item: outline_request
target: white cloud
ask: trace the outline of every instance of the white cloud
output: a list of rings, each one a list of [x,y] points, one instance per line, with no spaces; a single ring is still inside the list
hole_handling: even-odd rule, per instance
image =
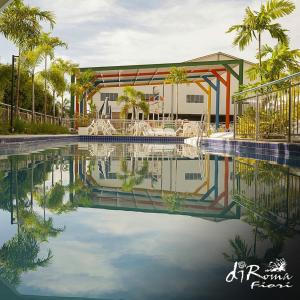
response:
[[[153,63],[182,61],[214,52],[221,51],[250,60],[254,60],[256,44],[254,43],[243,52],[232,46],[233,35],[224,33],[230,25],[241,22],[246,6],[256,8],[261,4],[261,0],[218,0],[214,1],[204,0],[160,0],[147,1],[103,0],[76,1],[68,0],[26,0],[29,4],[37,5],[45,9],[54,11],[57,16],[57,24],[54,34],[58,35],[69,44],[69,50],[58,49],[57,53],[77,62],[82,66],[120,65],[125,64]],[[280,19],[284,26],[290,30],[291,42],[292,47],[297,47],[300,42],[300,34],[298,30],[300,23],[300,6],[292,16]],[[8,61],[11,50],[7,42],[0,38],[1,48],[0,55]],[[273,43],[269,37],[264,35],[264,41]]]
[[[60,221],[66,225],[66,229],[62,234],[43,245],[43,250],[40,256],[44,257],[49,247],[52,251],[53,257],[49,266],[23,274],[21,284],[18,288],[19,292],[23,294],[96,297],[120,299],[116,295],[128,294],[130,299],[142,299],[146,295],[150,298],[156,299],[164,295],[180,295],[193,292],[197,292],[199,287],[206,286],[206,280],[211,280],[217,276],[214,270],[221,267],[224,263],[222,252],[228,244],[228,238],[232,238],[234,233],[238,232],[245,238],[252,238],[250,226],[237,220],[226,221],[223,225],[198,218],[182,216],[159,214],[153,214],[97,209],[80,209],[76,212],[55,217],[55,222]]]

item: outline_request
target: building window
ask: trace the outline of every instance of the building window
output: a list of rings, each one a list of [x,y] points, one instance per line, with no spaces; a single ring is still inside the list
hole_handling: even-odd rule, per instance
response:
[[[189,103],[204,103],[204,96],[202,95],[186,95],[186,102]]]
[[[159,100],[159,94],[144,94],[145,100],[147,101],[151,101],[149,100],[154,101],[155,99],[155,101]]]
[[[111,101],[116,101],[118,97],[118,93],[101,93],[101,101],[105,101],[106,97],[108,97],[108,100]]]
[[[202,178],[201,173],[185,173],[185,180],[201,180]]]

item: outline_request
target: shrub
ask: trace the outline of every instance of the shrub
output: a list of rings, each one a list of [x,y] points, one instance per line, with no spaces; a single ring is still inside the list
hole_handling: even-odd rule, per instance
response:
[[[19,119],[15,119],[14,125],[15,133],[36,134],[65,134],[69,133],[69,132],[68,128],[58,125],[47,123],[35,123],[27,122]]]

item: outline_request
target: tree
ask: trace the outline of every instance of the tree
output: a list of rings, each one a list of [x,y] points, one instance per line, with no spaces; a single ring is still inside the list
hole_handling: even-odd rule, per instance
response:
[[[136,120],[138,110],[141,110],[146,116],[147,117],[149,113],[149,104],[146,102],[145,97],[143,92],[137,90],[133,87],[127,86],[129,87],[125,87],[123,91],[123,95],[119,96],[117,99],[117,104],[119,105],[123,104],[120,114],[121,114],[121,117],[125,118],[130,110],[132,111],[132,120]]]
[[[57,70],[55,71],[60,73],[60,76],[62,76],[64,80],[65,84],[61,84],[59,93],[58,93],[61,98],[61,117],[63,116],[64,104],[64,95],[69,89],[70,91],[70,86],[67,82],[65,77],[68,75],[72,75],[77,73],[78,71],[78,64],[73,63],[72,61],[64,60],[60,58],[56,60],[55,60],[52,66],[52,67]]]
[[[67,44],[61,40],[57,37],[53,37],[48,33],[42,33],[40,37],[40,39],[39,44],[42,50],[42,54],[44,61],[44,69],[45,73],[43,74],[47,74],[48,64],[48,59],[49,57],[51,62],[54,58],[54,49],[57,47],[63,47],[67,48]],[[44,76],[44,89],[45,93],[44,98],[44,115],[46,118],[47,102],[47,93],[46,95],[47,85],[48,80],[47,76]]]
[[[83,110],[83,115],[85,115],[87,102],[89,99],[89,94],[92,93],[95,88],[92,82],[94,80],[95,76],[95,72],[91,70],[87,70],[77,75],[76,82],[76,83],[71,86],[71,89],[77,96],[82,97],[83,105],[84,109]]]
[[[261,50],[261,59],[262,57],[261,66],[261,73],[263,82],[268,82],[276,80],[286,76],[300,71],[300,65],[299,61],[300,57],[300,49],[291,50],[288,44],[279,43],[273,48],[267,45],[264,45]],[[255,80],[259,76],[260,72],[260,68],[258,64],[255,65],[247,70],[248,75],[250,80]]]
[[[46,79],[50,88],[52,92],[53,102],[53,114],[54,118],[56,114],[56,110],[55,97],[57,95],[61,95],[67,88],[65,79],[62,72],[61,72],[53,63],[50,68],[47,70],[42,70],[39,75],[43,80],[44,81],[46,77]]]
[[[23,53],[23,61],[22,61],[24,65],[29,71],[31,75],[32,93],[32,121],[35,121],[35,71],[37,66],[42,62],[43,58],[43,51],[44,51],[42,46],[39,46],[32,50],[29,50]]]
[[[0,63],[0,101],[3,103],[6,90],[10,88],[11,82],[11,70],[10,66],[6,65],[1,65]]]
[[[167,75],[166,83],[172,84],[172,90],[175,83],[177,88],[176,107],[176,121],[178,118],[178,85],[184,83],[188,82],[187,78],[187,74],[185,69],[183,68],[179,68],[176,67],[172,68],[168,76]],[[173,106],[174,101],[173,97],[172,100],[172,104]],[[173,120],[173,116],[172,114],[172,118]]]
[[[49,11],[44,11],[37,7],[31,7],[24,4],[22,0],[14,0],[10,5],[1,12],[0,17],[0,32],[6,38],[13,42],[19,49],[19,57],[21,57],[23,51],[27,49],[31,49],[32,45],[36,45],[41,33],[42,29],[41,22],[48,22],[52,29],[55,23],[55,18],[53,13]],[[16,98],[16,108],[18,112],[20,94],[20,78],[21,74],[20,69],[20,58],[18,61],[18,76]]]
[[[22,103],[22,109],[32,110],[32,83],[31,76],[28,71],[23,67],[19,69],[21,73],[20,80],[20,103]],[[11,104],[11,64],[4,65],[0,64],[0,101],[7,104]],[[42,113],[44,104],[43,102],[45,90],[44,92],[44,83],[43,85],[44,80],[39,80],[40,74],[38,71],[36,78],[35,85],[35,111]],[[52,104],[53,100],[52,95],[47,89],[47,106],[52,108]]]
[[[247,7],[245,16],[242,24],[234,25],[228,29],[227,33],[236,32],[236,36],[233,42],[233,44],[243,50],[254,40],[252,39],[258,40],[258,53],[260,76],[262,82],[262,36],[263,32],[268,31],[272,38],[277,39],[281,43],[286,44],[288,41],[288,37],[286,33],[287,30],[282,28],[281,24],[272,22],[277,19],[290,14],[295,10],[295,5],[292,1],[286,0],[268,0],[265,4],[261,4],[259,11],[254,11]]]

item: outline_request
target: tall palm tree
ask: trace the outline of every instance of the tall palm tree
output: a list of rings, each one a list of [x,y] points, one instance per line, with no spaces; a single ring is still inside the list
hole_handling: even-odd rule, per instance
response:
[[[86,113],[86,107],[88,99],[88,94],[93,91],[95,87],[94,87],[93,83],[92,83],[95,77],[95,72],[91,70],[85,70],[87,71],[81,73],[77,75],[76,82],[76,83],[71,86],[71,89],[77,96],[82,97],[83,105],[84,109],[83,110],[83,117]]]
[[[245,16],[242,24],[233,25],[228,29],[227,33],[236,32],[236,36],[233,42],[234,45],[239,46],[240,50],[244,50],[254,39],[258,41],[258,51],[259,65],[260,73],[262,73],[262,60],[261,54],[262,46],[262,36],[263,32],[268,32],[274,38],[278,40],[278,42],[284,43],[288,43],[288,37],[286,33],[287,30],[282,28],[281,24],[272,22],[279,18],[291,14],[295,9],[295,5],[292,1],[288,0],[268,0],[265,4],[261,4],[259,11],[254,11],[247,7]],[[262,81],[262,74],[260,76]]]
[[[35,72],[36,68],[40,65],[43,59],[43,48],[44,47],[40,46],[32,50],[29,50],[23,53],[22,60],[22,62],[27,69],[28,69],[31,75],[32,95],[32,121],[36,120],[35,119]]]
[[[178,118],[178,100],[179,102],[178,95],[178,85],[181,84],[186,83],[188,82],[187,77],[187,73],[185,69],[183,68],[179,68],[175,67],[171,69],[169,74],[166,79],[166,83],[172,84],[172,90],[175,83],[177,88],[176,90],[177,92],[176,101],[176,121]],[[174,99],[172,97],[172,103],[174,103]],[[172,118],[173,120],[173,116],[172,114]]]
[[[53,37],[48,33],[42,33],[40,37],[39,44],[43,50],[42,54],[44,59],[44,68],[45,74],[47,74],[48,64],[48,59],[49,57],[51,62],[54,58],[54,49],[57,47],[63,47],[67,48],[67,44],[57,37]],[[47,84],[48,80],[46,75],[44,78],[44,117],[46,117],[47,103]]]
[[[55,118],[56,112],[56,100],[55,102],[56,95],[61,95],[67,88],[67,84],[65,80],[64,75],[53,63],[48,70],[44,70],[39,73],[39,76],[44,80],[46,79],[50,88],[52,92],[53,102],[53,115]]]
[[[263,81],[267,82],[276,80],[286,76],[300,71],[300,65],[299,61],[300,57],[300,50],[298,49],[291,50],[288,44],[279,43],[273,48],[267,45],[264,45],[261,50],[261,56],[262,60],[261,65],[261,70]],[[258,64],[247,70],[248,75],[250,80],[255,80],[260,73],[260,69]]]
[[[55,23],[55,17],[53,13],[49,11],[44,11],[37,7],[31,7],[24,4],[22,0],[14,0],[10,5],[1,12],[0,17],[0,33],[4,35],[4,37],[13,42],[17,46],[19,54],[19,57],[21,57],[23,51],[27,49],[31,49],[33,45],[36,45],[42,31],[41,22],[49,22],[51,30]],[[20,64],[21,60],[19,58],[18,63],[18,75],[16,97],[16,110],[18,111],[20,95]]]
[[[120,114],[121,114],[121,117],[125,118],[130,110],[132,111],[132,120],[136,120],[137,116],[137,112],[140,110],[144,113],[146,117],[149,115],[149,104],[146,102],[144,93],[140,91],[137,90],[133,87],[127,86],[129,87],[125,87],[123,91],[123,95],[119,96],[117,99],[117,104],[119,105],[123,104]]]
[[[62,74],[60,75],[64,78],[65,84],[66,85],[62,85],[59,87],[63,89],[58,92],[61,98],[61,117],[63,116],[64,104],[64,95],[69,89],[70,91],[70,86],[67,81],[65,77],[68,75],[70,76],[77,73],[78,71],[78,64],[73,63],[72,61],[66,60],[60,58],[55,60],[52,67],[56,69],[58,69],[56,70]]]

